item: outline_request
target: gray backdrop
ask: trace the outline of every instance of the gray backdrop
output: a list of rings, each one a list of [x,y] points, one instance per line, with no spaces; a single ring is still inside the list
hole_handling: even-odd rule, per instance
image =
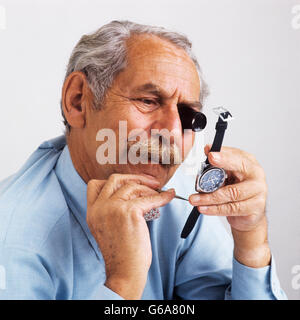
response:
[[[1,157],[0,180],[16,171],[38,145],[43,141],[61,134],[63,129],[59,108],[61,87],[67,61],[73,47],[82,34],[89,32],[114,19],[129,19],[137,22],[164,26],[184,33],[190,37],[210,88],[211,94],[207,101],[205,111],[208,115],[209,125],[205,132],[205,142],[212,142],[216,117],[210,109],[215,106],[229,106],[236,119],[231,125],[225,138],[225,145],[238,147],[254,154],[266,171],[269,189],[268,210],[270,240],[282,285],[290,299],[300,299],[300,216],[300,188],[298,136],[299,125],[300,71],[299,57],[300,47],[300,7],[300,1],[276,0],[186,0],[182,1],[94,0],[38,0],[0,0],[0,72],[1,110],[0,143]]]

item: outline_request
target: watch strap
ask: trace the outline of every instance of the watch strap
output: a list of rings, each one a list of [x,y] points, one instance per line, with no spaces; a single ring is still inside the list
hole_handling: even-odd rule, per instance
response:
[[[214,110],[219,116],[218,120],[215,127],[216,131],[213,143],[210,152],[220,152],[224,137],[228,124],[228,121],[233,119],[233,118],[230,112],[224,108],[220,107],[221,108],[214,108]],[[185,224],[181,234],[181,238],[186,238],[190,234],[194,227],[197,221],[200,214],[200,213],[197,208],[198,207],[193,207],[193,208]],[[207,157],[205,162],[207,165],[209,164],[208,157]]]
[[[219,152],[221,149],[222,144],[226,128],[227,130],[227,121],[223,121],[221,117],[220,116],[216,124],[216,132],[212,146],[210,150],[210,152]],[[185,224],[181,234],[181,238],[187,238],[187,237],[193,229],[197,221],[200,214],[197,208],[198,207],[193,207],[193,208]],[[209,164],[208,157],[204,163]]]
[[[193,208],[186,222],[181,234],[181,238],[187,238],[187,237],[190,233],[194,227],[200,214],[200,213],[197,208],[198,207],[193,207]]]
[[[226,128],[227,130],[228,123],[226,120],[224,121],[223,119],[227,119],[228,116],[232,116],[231,115],[228,111],[221,114],[220,115],[217,122],[215,127],[216,131],[212,146],[210,150],[210,152],[220,152],[222,145],[225,133]],[[205,163],[208,164],[209,164],[208,158],[207,156]]]

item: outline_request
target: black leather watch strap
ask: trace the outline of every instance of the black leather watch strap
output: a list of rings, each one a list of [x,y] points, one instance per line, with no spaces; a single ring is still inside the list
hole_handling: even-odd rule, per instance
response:
[[[216,131],[216,132],[212,146],[210,150],[210,152],[220,152],[224,137],[225,131],[227,128],[228,123],[227,122],[222,120],[221,116],[219,116],[218,120],[215,127]],[[208,158],[206,158],[206,164],[209,164]],[[222,114],[224,118],[227,118],[227,116]],[[229,115],[231,114],[228,111]]]
[[[200,213],[197,208],[198,207],[193,207],[193,208],[186,222],[181,234],[181,238],[187,238],[187,237],[190,233],[194,227],[200,214]]]
[[[219,116],[219,117],[215,127],[216,131],[216,132],[212,146],[210,150],[210,152],[219,152],[221,149],[225,132],[227,128],[228,123],[222,119],[227,119],[229,116],[232,117],[230,113],[228,111],[223,113]],[[181,234],[181,238],[186,238],[190,234],[194,227],[197,221],[200,214],[202,214],[198,211],[197,207],[194,207],[191,212],[185,224]],[[208,158],[207,156],[205,163],[209,164]]]

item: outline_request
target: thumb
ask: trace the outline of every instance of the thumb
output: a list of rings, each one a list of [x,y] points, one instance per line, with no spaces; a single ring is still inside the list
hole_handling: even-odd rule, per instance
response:
[[[93,179],[89,181],[87,187],[87,202],[88,206],[91,205],[93,205],[95,201],[96,201],[101,191],[107,180],[99,180]]]
[[[204,148],[204,152],[206,156],[207,156],[212,146],[212,144],[206,144]]]

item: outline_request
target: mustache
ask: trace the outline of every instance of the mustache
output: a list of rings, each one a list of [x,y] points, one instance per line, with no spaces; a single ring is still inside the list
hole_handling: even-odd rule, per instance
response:
[[[169,140],[162,136],[151,136],[151,139],[146,139],[135,142],[136,141],[127,141],[127,152],[133,153],[138,157],[139,157],[145,161],[150,161],[151,164],[159,164],[165,167],[170,167],[182,163],[181,151],[177,144],[173,143],[171,144]]]

